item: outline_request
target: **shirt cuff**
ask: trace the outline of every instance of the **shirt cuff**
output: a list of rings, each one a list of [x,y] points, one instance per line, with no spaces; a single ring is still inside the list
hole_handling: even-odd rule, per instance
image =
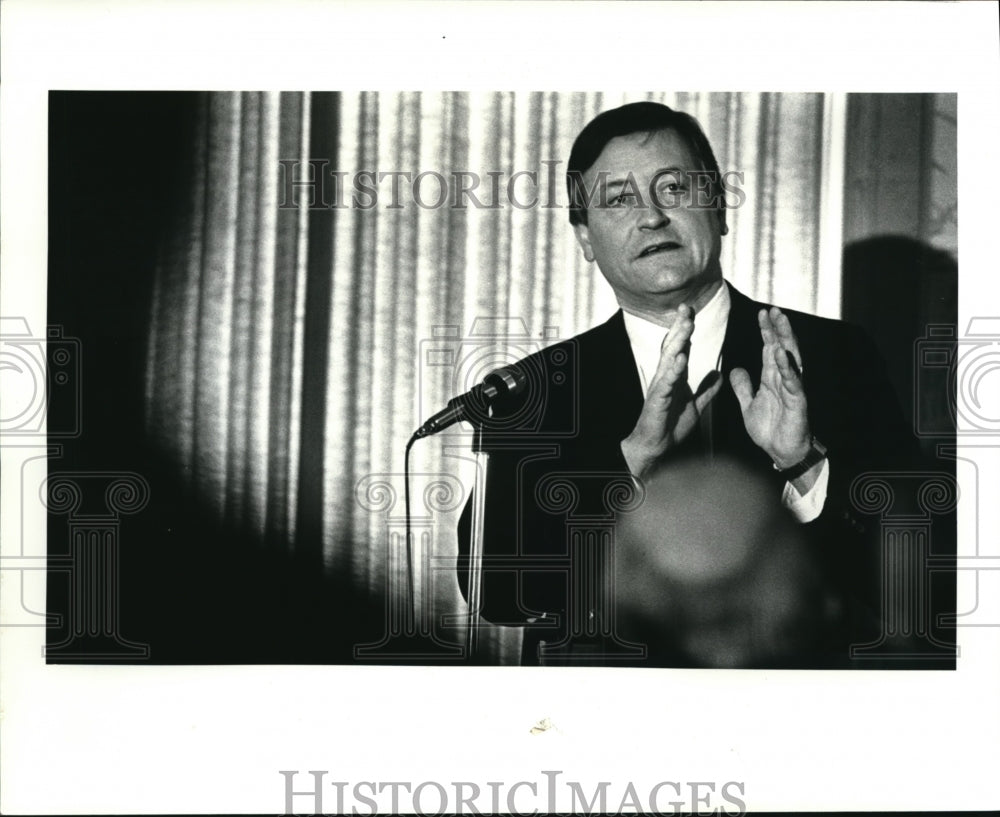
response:
[[[827,494],[829,477],[829,460],[823,459],[821,470],[814,484],[805,494],[801,495],[790,482],[786,483],[782,495],[782,505],[790,511],[797,520],[802,523],[810,522],[816,519],[822,511]]]

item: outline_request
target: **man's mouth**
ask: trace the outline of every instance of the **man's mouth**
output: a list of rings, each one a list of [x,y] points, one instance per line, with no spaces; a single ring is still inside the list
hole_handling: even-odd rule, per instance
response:
[[[643,249],[638,258],[643,258],[657,253],[675,250],[681,248],[679,243],[672,241],[664,241],[647,247]]]

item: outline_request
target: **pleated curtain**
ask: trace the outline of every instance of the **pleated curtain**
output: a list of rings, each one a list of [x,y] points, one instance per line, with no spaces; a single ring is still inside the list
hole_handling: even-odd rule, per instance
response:
[[[743,173],[744,204],[729,214],[730,234],[723,241],[723,272],[744,293],[813,312],[825,277],[840,275],[820,263],[821,234],[831,121],[823,94],[369,93],[207,93],[201,96],[196,140],[190,147],[190,194],[159,254],[150,328],[146,395],[148,432],[215,516],[254,543],[320,554],[322,568],[377,599],[398,594],[406,572],[390,556],[403,512],[403,452],[407,439],[422,420],[489,368],[601,322],[618,307],[597,269],[583,260],[568,223],[562,175],[574,136],[595,113],[628,101],[654,98],[699,118],[724,169]],[[459,438],[421,440],[413,448],[415,603],[436,619],[465,609],[450,564],[456,554],[455,523],[472,481],[472,463]],[[433,206],[441,195],[439,176],[452,180],[456,170],[479,174],[478,200],[490,200],[489,171],[500,180],[501,206]],[[419,187],[422,207],[402,176],[395,208],[390,181],[379,183],[376,207],[351,206],[353,174],[362,171],[427,173]],[[518,630],[487,627],[482,649],[500,664],[518,660]],[[539,195],[538,206],[515,207],[506,199],[507,183],[519,170],[538,173],[537,189],[522,175],[512,187],[520,203]],[[333,177],[345,181],[344,207],[308,206],[311,192],[334,199]],[[323,186],[289,186],[316,176],[325,173]]]

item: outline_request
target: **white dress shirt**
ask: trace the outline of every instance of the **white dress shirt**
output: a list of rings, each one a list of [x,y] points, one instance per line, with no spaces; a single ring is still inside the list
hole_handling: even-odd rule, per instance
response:
[[[706,375],[713,370],[721,371],[721,354],[731,303],[728,286],[724,281],[716,294],[695,316],[688,363],[688,381],[692,391],[696,391]],[[662,344],[668,332],[665,328],[623,310],[626,329],[644,393],[648,392],[649,385],[657,370]],[[824,458],[820,474],[811,489],[801,496],[791,483],[786,483],[782,495],[782,502],[800,522],[810,522],[820,515],[828,489],[829,464]]]

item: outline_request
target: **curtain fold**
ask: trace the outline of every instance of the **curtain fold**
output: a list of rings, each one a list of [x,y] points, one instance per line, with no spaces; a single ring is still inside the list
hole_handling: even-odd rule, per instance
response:
[[[743,172],[744,205],[729,212],[730,234],[723,242],[723,270],[747,294],[808,311],[816,306],[824,99],[819,94],[409,93],[358,93],[214,93],[202,95],[197,139],[190,147],[190,196],[186,209],[160,251],[150,325],[146,394],[148,431],[219,520],[254,542],[312,557],[319,568],[378,600],[403,593],[399,562],[390,559],[403,509],[403,450],[410,433],[424,418],[497,366],[603,321],[617,307],[610,289],[578,251],[565,209],[564,168],[575,133],[599,111],[635,99],[657,99],[698,116],[724,169]],[[450,563],[456,552],[454,527],[471,479],[471,461],[460,445],[430,438],[413,448],[416,604],[436,616],[460,614],[463,607]],[[494,661],[513,664],[518,654],[518,631],[487,627],[483,645]],[[359,177],[379,193],[377,202],[352,187]],[[334,206],[308,207],[311,195]]]

